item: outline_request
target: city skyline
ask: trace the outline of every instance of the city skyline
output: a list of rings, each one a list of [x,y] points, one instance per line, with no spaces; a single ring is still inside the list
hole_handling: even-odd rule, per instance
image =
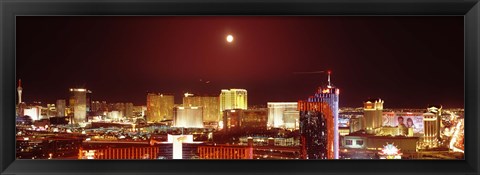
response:
[[[294,102],[314,92],[319,85],[326,84],[326,75],[297,75],[293,72],[332,70],[332,83],[341,89],[342,98],[339,102],[339,107],[361,107],[363,100],[370,98],[381,98],[389,103],[384,108],[423,108],[428,105],[439,104],[448,107],[463,107],[463,19],[459,17],[147,17],[143,18],[129,17],[19,17],[17,24],[17,78],[22,79],[22,100],[27,102],[38,101],[53,103],[58,99],[67,99],[69,88],[83,87],[92,90],[92,100],[112,102],[132,102],[137,105],[145,105],[147,92],[170,93],[175,94],[175,104],[180,104],[184,93],[219,95],[221,89],[239,88],[249,90],[249,105],[265,105],[269,102]],[[226,43],[225,38],[229,33],[235,38],[232,43]]]

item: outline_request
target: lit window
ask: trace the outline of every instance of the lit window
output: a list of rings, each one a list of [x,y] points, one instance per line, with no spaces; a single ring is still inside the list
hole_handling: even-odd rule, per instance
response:
[[[356,140],[356,145],[363,145],[363,140]]]
[[[346,145],[352,145],[352,140],[346,140]]]

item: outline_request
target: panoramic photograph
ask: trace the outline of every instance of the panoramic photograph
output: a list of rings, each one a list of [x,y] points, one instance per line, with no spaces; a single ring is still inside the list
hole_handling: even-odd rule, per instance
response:
[[[39,16],[16,16],[16,155],[16,159],[65,160],[87,159],[132,160],[204,159],[297,160],[342,159],[464,160],[464,62],[464,16],[458,16]]]

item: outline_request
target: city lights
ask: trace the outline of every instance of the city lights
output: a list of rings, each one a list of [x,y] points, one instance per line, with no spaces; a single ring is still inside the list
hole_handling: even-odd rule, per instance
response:
[[[378,99],[369,99],[363,102],[363,108],[338,108],[339,89],[331,85],[318,88],[317,92],[305,100],[294,102],[267,102],[265,108],[247,107],[247,89],[220,89],[218,96],[198,96],[191,93],[183,93],[183,104],[174,104],[174,96],[161,93],[147,93],[147,106],[134,106],[129,103],[111,103],[90,101],[91,90],[70,88],[71,98],[68,106],[64,100],[57,100],[57,105],[48,104],[44,107],[39,105],[31,106],[20,103],[23,107],[23,115],[28,116],[31,122],[24,120],[16,125],[22,129],[17,133],[20,150],[16,157],[39,159],[56,159],[63,156],[81,159],[256,159],[400,159],[422,159],[424,155],[444,159],[457,159],[459,155],[455,154],[449,155],[440,152],[436,154],[431,150],[447,148],[456,153],[464,153],[463,118],[458,116],[464,114],[463,109],[451,109],[445,110],[440,106],[429,106],[423,109],[405,109],[395,110],[384,108],[385,101]],[[63,146],[62,151],[47,149],[45,154],[29,157],[22,153],[32,149],[29,145],[45,144],[40,140],[45,137],[42,132],[50,132],[56,135],[52,143]],[[60,123],[44,116],[53,116],[64,119]],[[456,125],[439,124],[440,122],[450,122]],[[24,133],[37,132],[33,137]]]
[[[444,29],[458,25],[463,27],[463,18],[459,17],[455,24],[446,23],[451,17],[436,25],[439,31],[430,32],[433,25],[421,22],[403,23],[407,20],[374,24],[365,17],[354,19],[355,24],[373,24],[369,25],[347,25],[351,20],[347,17],[337,17],[330,19],[310,17],[295,21],[296,16],[274,21],[269,15],[249,22],[250,17],[203,17],[176,21],[179,17],[147,18],[140,28],[130,24],[131,18],[125,23],[103,21],[112,18],[100,18],[94,24],[82,19],[78,26],[75,17],[64,20],[41,21],[28,26],[21,16],[17,18],[19,31],[16,76],[16,89],[9,92],[15,96],[15,116],[1,116],[15,118],[16,159],[70,160],[75,159],[95,160],[222,159],[268,160],[394,159],[415,160],[438,159],[465,160],[465,128],[468,123],[464,107],[463,48],[452,47],[452,43],[463,45],[463,28],[457,38],[449,37],[453,32]],[[340,18],[347,27],[362,27],[362,30],[337,30],[339,22],[330,23]],[[109,30],[94,30],[98,24],[107,24],[118,32],[103,33]],[[400,28],[412,24],[416,32],[399,32]],[[39,31],[50,39],[39,41]],[[40,28],[47,26],[62,26],[60,32],[56,27]],[[438,33],[446,34],[437,41]],[[380,31],[371,26],[383,26]],[[427,44],[429,49],[418,49]],[[432,60],[439,65],[431,66]]]

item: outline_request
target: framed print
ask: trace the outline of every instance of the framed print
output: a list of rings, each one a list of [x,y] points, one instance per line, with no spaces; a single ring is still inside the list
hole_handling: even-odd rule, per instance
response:
[[[324,1],[180,1],[2,1],[1,89],[0,94],[1,174],[239,174],[360,174],[383,173],[412,174],[478,174],[478,110],[479,8],[478,1]]]

